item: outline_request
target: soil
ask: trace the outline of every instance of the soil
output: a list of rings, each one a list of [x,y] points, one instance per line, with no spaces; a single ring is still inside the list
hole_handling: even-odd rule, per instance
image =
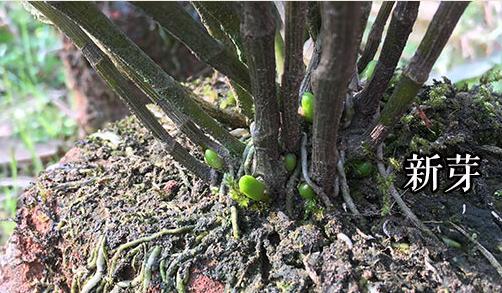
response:
[[[110,126],[98,135],[80,141],[60,163],[46,170],[23,195],[17,218],[18,225],[1,258],[0,292],[84,291],[89,288],[109,292],[186,292],[400,292],[404,291],[447,292],[502,292],[502,278],[474,244],[450,224],[455,223],[477,239],[498,261],[502,261],[502,225],[491,213],[501,214],[501,197],[496,191],[502,188],[502,112],[500,97],[490,93],[482,86],[470,92],[461,92],[445,82],[424,89],[415,106],[386,141],[385,156],[401,163],[413,151],[420,153],[438,153],[444,158],[458,152],[468,151],[481,157],[480,168],[481,176],[474,179],[473,190],[467,193],[453,192],[448,194],[425,191],[402,195],[406,202],[417,215],[443,242],[425,236],[401,215],[399,208],[383,193],[385,186],[374,172],[368,177],[356,176],[354,169],[355,160],[349,160],[346,166],[351,193],[364,218],[364,222],[343,210],[342,199],[336,199],[337,211],[319,211],[305,216],[302,199],[296,194],[294,217],[288,217],[281,202],[238,209],[239,239],[233,237],[230,207],[226,198],[215,193],[174,162],[159,143],[133,118],[127,118]],[[199,157],[201,153],[167,123],[166,128]],[[397,170],[394,185],[400,189],[406,181],[404,171]],[[445,172],[440,182],[449,182]],[[372,155],[365,159],[373,163]]]

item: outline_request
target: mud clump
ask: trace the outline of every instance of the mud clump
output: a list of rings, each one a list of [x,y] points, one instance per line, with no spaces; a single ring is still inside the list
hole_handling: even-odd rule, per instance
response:
[[[410,153],[410,141],[419,141],[416,151],[436,150],[443,153],[468,149],[474,153],[482,151],[485,159],[482,163],[483,177],[475,179],[476,191],[469,194],[433,195],[427,192],[405,196],[405,200],[425,223],[439,234],[459,242],[461,247],[450,247],[426,238],[408,221],[400,216],[399,210],[391,202],[382,215],[382,196],[376,174],[365,178],[349,175],[349,184],[355,200],[368,224],[363,224],[340,207],[336,212],[320,211],[309,217],[303,218],[302,198],[295,194],[296,219],[289,218],[281,207],[275,204],[259,209],[239,209],[240,239],[233,238],[229,206],[226,198],[217,195],[172,160],[162,146],[131,117],[112,125],[98,135],[79,142],[66,159],[45,171],[22,197],[17,219],[18,226],[6,249],[16,250],[17,263],[10,264],[3,259],[0,290],[25,292],[50,290],[72,292],[100,290],[104,292],[222,292],[234,289],[246,292],[368,292],[434,291],[501,292],[502,284],[496,271],[469,240],[455,232],[448,223],[452,221],[477,234],[478,240],[500,261],[501,228],[490,214],[500,206],[500,199],[493,195],[496,189],[500,189],[502,168],[497,147],[501,149],[502,113],[494,102],[501,97],[491,97],[494,108],[475,102],[477,92],[460,93],[447,84],[442,98],[424,111],[432,126],[423,121],[414,109],[387,142],[386,157],[394,157],[400,163]],[[165,127],[201,159],[201,152],[170,126]],[[431,89],[426,89],[417,105],[430,103]],[[395,186],[402,186],[403,176],[395,177]],[[470,101],[479,106],[465,107]],[[479,114],[481,108],[492,111]],[[16,282],[22,282],[23,287],[15,287]],[[462,213],[464,203],[467,211]]]

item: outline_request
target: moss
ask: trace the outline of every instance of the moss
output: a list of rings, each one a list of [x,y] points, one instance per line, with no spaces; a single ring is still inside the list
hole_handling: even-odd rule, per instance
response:
[[[418,135],[415,135],[411,140],[409,147],[412,152],[422,152],[427,153],[429,152],[431,147],[429,141],[423,138]]]

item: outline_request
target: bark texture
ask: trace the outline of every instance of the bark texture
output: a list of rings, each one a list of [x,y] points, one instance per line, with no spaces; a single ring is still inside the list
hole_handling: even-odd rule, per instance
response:
[[[282,116],[281,137],[283,149],[287,152],[292,153],[298,153],[300,138],[300,123],[298,113],[299,88],[305,72],[305,67],[303,61],[303,50],[305,23],[307,2],[287,2],[285,5],[285,22],[285,72],[282,77],[282,86],[281,90],[282,102]]]
[[[265,182],[272,192],[278,192],[282,188],[284,179],[284,172],[280,157],[278,140],[280,119],[275,80],[275,56],[274,51],[275,23],[270,2],[245,2],[243,6],[243,16],[241,30],[251,78],[252,91],[255,103],[255,126],[252,130],[253,140],[256,151],[257,172],[264,177]]]
[[[337,135],[348,85],[354,72],[354,65],[356,61],[358,42],[358,37],[362,29],[360,19],[363,13],[363,4],[358,2],[323,2],[321,6],[322,20],[322,53],[320,63],[313,77],[313,86],[315,95],[313,127],[312,168],[313,179],[320,185],[328,196],[332,194],[336,169],[337,157]]]

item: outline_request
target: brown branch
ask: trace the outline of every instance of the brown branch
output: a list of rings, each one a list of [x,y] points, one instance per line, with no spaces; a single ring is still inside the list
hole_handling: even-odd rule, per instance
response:
[[[409,107],[419,90],[426,81],[433,66],[445,46],[457,23],[463,13],[469,2],[441,2],[425,34],[410,63],[405,69],[392,95],[389,99],[382,112],[378,123],[370,134],[373,143],[376,144],[382,141],[386,136],[392,127]]]
[[[265,182],[272,192],[277,192],[282,189],[285,178],[285,172],[280,160],[278,139],[279,123],[279,109],[276,95],[274,42],[275,32],[275,23],[270,2],[244,2],[243,7],[243,21],[241,25],[241,30],[251,78],[251,85],[255,103],[255,126],[252,132],[256,153],[257,172],[264,178]]]
[[[395,1],[383,1],[378,13],[374,23],[371,28],[363,53],[360,58],[357,65],[359,74],[362,73],[367,66],[369,62],[373,59],[377,51],[381,41],[382,36],[387,20],[391,12]]]
[[[363,13],[363,5],[359,2],[323,2],[321,6],[322,18],[322,44],[323,48],[320,63],[313,77],[313,86],[315,94],[313,128],[312,164],[313,178],[328,195],[332,194],[337,160],[337,148],[338,130],[342,113],[348,85],[354,72],[354,65],[356,61],[359,34],[362,29],[360,19]]]
[[[305,70],[303,60],[303,48],[306,11],[307,2],[285,2],[285,13],[285,71],[282,77],[282,86],[281,90],[282,102],[282,119],[281,136],[282,146],[285,151],[291,153],[298,153],[300,138],[300,123],[298,115],[298,94],[300,86]]]
[[[411,32],[418,13],[419,6],[419,2],[413,1],[398,2],[392,16],[392,17],[383,46],[374,74],[368,85],[356,96],[356,103],[358,111],[363,114],[368,122],[370,122],[370,118],[376,113],[379,103],[393,75],[409,36]]]

